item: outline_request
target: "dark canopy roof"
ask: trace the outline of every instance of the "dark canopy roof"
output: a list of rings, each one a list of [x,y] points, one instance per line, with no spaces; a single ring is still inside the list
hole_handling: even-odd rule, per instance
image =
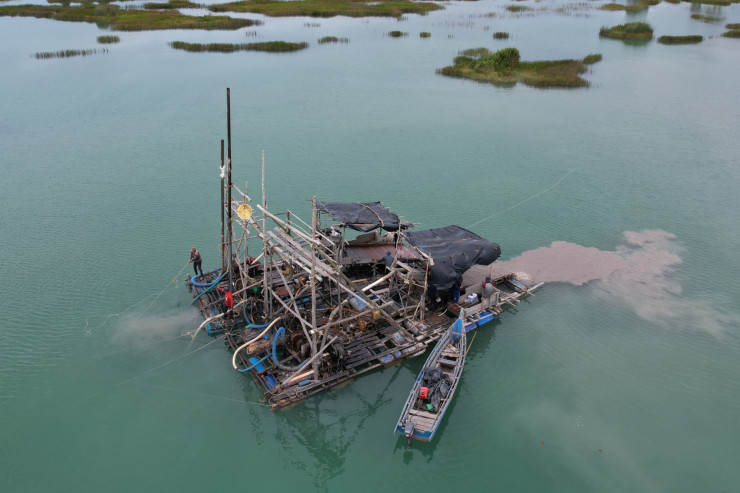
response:
[[[409,243],[431,257],[434,261],[431,271],[430,283],[443,290],[452,287],[456,280],[473,265],[489,265],[499,257],[501,252],[499,246],[465,229],[455,225],[447,227],[413,232],[406,232],[405,235]]]
[[[317,200],[317,207],[319,211],[328,213],[336,221],[340,222],[357,231],[368,232],[377,228],[381,228],[387,231],[397,231],[399,227],[404,228],[408,226],[405,224],[400,224],[399,217],[379,202],[359,203],[325,202]]]

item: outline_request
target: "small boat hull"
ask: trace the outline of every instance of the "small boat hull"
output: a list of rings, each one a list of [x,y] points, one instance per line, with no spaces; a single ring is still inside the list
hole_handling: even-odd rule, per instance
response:
[[[464,366],[466,343],[466,332],[463,319],[459,318],[436,344],[416,380],[395,428],[395,432],[403,435],[408,441],[415,440],[426,442],[431,442],[452,400]]]

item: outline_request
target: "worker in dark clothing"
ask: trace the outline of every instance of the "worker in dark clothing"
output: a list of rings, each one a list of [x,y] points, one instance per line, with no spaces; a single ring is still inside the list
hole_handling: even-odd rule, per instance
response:
[[[462,280],[463,282],[462,276],[458,276],[458,277],[453,285],[450,289],[450,293],[452,294],[453,302],[454,303],[458,303],[460,294],[461,292]]]
[[[203,276],[202,266],[201,268],[202,260],[201,256],[194,246],[192,247],[190,253],[190,258],[189,263],[193,263],[194,267],[194,271],[197,276],[200,270],[200,275]]]
[[[391,251],[387,251],[385,255],[382,259],[384,263],[387,270],[390,270],[393,263],[393,257],[391,253]]]

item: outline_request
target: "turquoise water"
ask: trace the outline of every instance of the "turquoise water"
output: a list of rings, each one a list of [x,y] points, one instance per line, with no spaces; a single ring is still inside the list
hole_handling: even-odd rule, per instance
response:
[[[122,41],[101,56],[35,61],[34,52],[96,47],[97,26],[18,18],[0,18],[0,223],[5,291],[0,316],[0,488],[4,491],[190,491],[269,488],[340,491],[486,489],[506,491],[738,491],[737,444],[740,437],[740,310],[739,143],[736,126],[740,107],[740,40],[721,38],[724,23],[740,22],[740,6],[716,8],[661,4],[638,16],[594,10],[595,1],[557,13],[558,2],[530,3],[537,15],[512,16],[503,9],[509,2],[445,3],[444,11],[404,19],[270,19],[252,31],[118,33]],[[363,377],[342,390],[321,394],[290,410],[273,413],[259,404],[260,394],[249,378],[231,370],[229,354],[218,339],[182,336],[201,322],[183,285],[190,245],[198,245],[207,268],[217,267],[220,139],[225,138],[225,87],[231,87],[235,182],[259,198],[261,151],[266,150],[268,206],[308,216],[311,195],[338,200],[380,200],[423,228],[457,223],[501,244],[505,260],[560,239],[609,251],[624,247],[624,231],[660,230],[675,234],[670,246],[682,260],[662,274],[660,286],[642,285],[636,297],[596,282],[581,287],[554,282],[477,334],[456,399],[433,444],[416,444],[411,453],[391,431],[422,360],[415,360]],[[435,75],[464,48],[518,46],[524,60],[605,56],[585,74],[592,87],[578,90],[501,88]],[[310,42],[310,49],[290,54],[191,54],[169,49],[167,41],[240,42],[279,40]],[[645,19],[654,26],[657,35],[704,34],[704,42],[694,46],[634,45],[598,38],[599,26]],[[727,17],[721,24],[706,24],[689,18],[696,11]],[[348,45],[318,45],[315,40],[326,35],[351,38]],[[493,31],[510,31],[509,41],[492,40]],[[399,40],[382,35],[394,29],[410,33]]]

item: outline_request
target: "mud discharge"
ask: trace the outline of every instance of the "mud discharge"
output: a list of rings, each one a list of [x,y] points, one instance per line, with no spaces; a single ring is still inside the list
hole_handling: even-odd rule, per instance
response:
[[[681,257],[682,249],[675,241],[675,235],[661,230],[648,230],[640,232],[625,232],[623,244],[617,247],[615,251],[605,251],[568,242],[557,241],[548,246],[528,251],[508,261],[494,263],[491,267],[475,267],[477,277],[491,273],[494,277],[509,272],[526,273],[532,283],[567,283],[578,286],[588,284],[622,301],[644,319],[663,324],[678,322],[681,326],[691,325],[717,335],[730,325],[735,325],[739,322],[733,317],[719,313],[704,302],[683,297],[681,286],[673,277],[674,270],[682,261]]]

